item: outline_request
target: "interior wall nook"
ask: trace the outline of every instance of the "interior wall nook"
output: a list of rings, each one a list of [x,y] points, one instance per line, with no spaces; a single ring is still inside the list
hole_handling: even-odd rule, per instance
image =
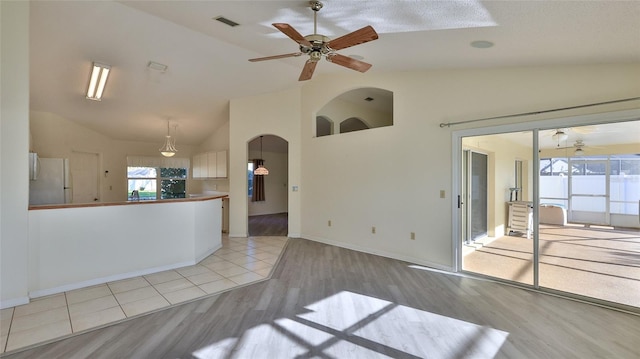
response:
[[[338,95],[322,107],[316,116],[316,137],[319,137],[336,134],[336,128],[341,133],[357,131],[393,125],[393,92],[378,88],[368,87],[351,90]]]

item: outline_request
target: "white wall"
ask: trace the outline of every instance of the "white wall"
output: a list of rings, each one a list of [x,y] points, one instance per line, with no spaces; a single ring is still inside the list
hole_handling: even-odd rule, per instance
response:
[[[138,142],[114,140],[93,130],[52,113],[33,111],[30,114],[30,127],[32,139],[31,148],[38,153],[40,157],[49,158],[70,158],[73,151],[95,153],[99,156],[99,166],[100,196],[101,202],[118,202],[127,200],[127,156],[161,156],[158,151],[162,144],[163,139],[159,139],[157,143]],[[185,157],[190,158],[194,152],[194,146],[185,145],[178,143],[177,146],[179,151],[176,157]],[[187,192],[193,192],[190,188],[193,182],[190,178],[187,182]],[[73,161],[70,165],[72,171],[75,170]],[[104,171],[109,171],[108,175],[104,176]]]
[[[440,128],[439,123],[459,121],[577,105],[638,96],[640,92],[640,64],[624,65],[535,67],[493,69],[448,70],[383,74],[342,74],[335,76],[320,76],[304,85],[302,92],[301,127],[302,158],[301,207],[302,237],[408,260],[448,270],[453,267],[451,215],[457,192],[457,184],[452,183],[452,130],[506,123],[638,107],[638,103],[625,103],[540,116],[523,117],[516,119],[490,121],[451,128]],[[339,94],[357,87],[376,87],[394,91],[394,126],[314,139],[315,117],[321,106]],[[277,106],[268,106],[262,110],[271,113],[277,111]],[[439,198],[439,190],[445,190],[446,198]],[[371,226],[376,226],[377,234],[371,234]],[[410,240],[410,232],[415,232],[416,240]]]
[[[252,202],[250,197],[247,196],[248,202],[248,216],[284,213],[288,211],[288,187],[287,183],[288,177],[288,154],[270,152],[264,151],[261,155],[259,151],[249,153],[249,159],[258,158],[263,157],[265,166],[269,171],[269,175],[264,176],[265,192],[265,201],[256,202]]]
[[[28,192],[29,104],[29,2],[0,1],[0,309],[28,302],[28,288],[27,284],[28,270],[27,264],[28,248]]]
[[[300,146],[300,90],[296,88],[291,90],[232,100],[230,111],[230,158],[229,162],[230,190],[230,236],[246,237],[248,233],[247,220],[248,216],[246,166],[248,155],[248,142],[260,135],[273,135],[281,137],[288,142],[289,149],[288,160],[289,167],[288,174],[288,236],[293,237],[300,237],[300,192],[292,192],[292,186],[298,186],[302,190],[300,183],[301,159]]]

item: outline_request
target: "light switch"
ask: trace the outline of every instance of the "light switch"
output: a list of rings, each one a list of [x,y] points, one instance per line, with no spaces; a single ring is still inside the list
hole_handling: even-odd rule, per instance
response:
[[[298,191],[298,187],[299,186],[296,185],[292,186],[292,190],[293,192],[297,192]]]

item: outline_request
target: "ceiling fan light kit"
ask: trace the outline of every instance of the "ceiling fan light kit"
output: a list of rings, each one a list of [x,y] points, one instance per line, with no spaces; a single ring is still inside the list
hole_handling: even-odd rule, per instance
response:
[[[317,13],[324,5],[319,1],[310,1],[310,7],[314,12],[314,34],[303,36],[289,24],[283,23],[274,23],[272,25],[299,45],[299,52],[258,58],[249,59],[250,62],[254,62],[300,56],[304,54],[309,56],[300,74],[299,81],[303,81],[311,79],[315,70],[316,65],[323,57],[328,61],[347,68],[364,73],[371,68],[372,65],[355,58],[337,54],[336,51],[378,39],[378,35],[372,26],[366,26],[336,39],[332,40],[326,36],[317,33]]]

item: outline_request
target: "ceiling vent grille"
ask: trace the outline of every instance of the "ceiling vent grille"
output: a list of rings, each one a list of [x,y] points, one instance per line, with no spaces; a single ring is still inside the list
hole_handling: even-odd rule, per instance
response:
[[[234,27],[239,25],[239,24],[233,21],[222,16],[219,16],[214,18],[214,20],[216,20],[229,26]]]

